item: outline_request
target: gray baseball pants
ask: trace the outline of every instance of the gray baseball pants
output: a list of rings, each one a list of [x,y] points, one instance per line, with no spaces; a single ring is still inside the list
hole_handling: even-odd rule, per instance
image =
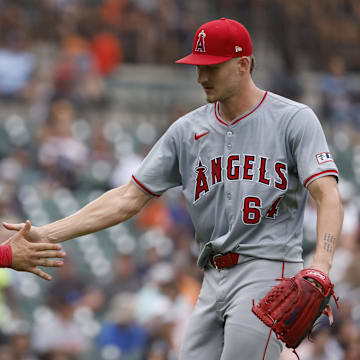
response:
[[[180,360],[278,360],[282,349],[282,343],[276,337],[269,327],[265,326],[251,311],[253,298],[256,303],[270,290],[272,286],[278,283],[275,279],[283,276],[291,277],[302,269],[303,264],[269,260],[240,256],[239,264],[232,267],[220,270],[209,266],[205,269],[203,282],[200,294],[188,326],[183,343],[180,356]]]

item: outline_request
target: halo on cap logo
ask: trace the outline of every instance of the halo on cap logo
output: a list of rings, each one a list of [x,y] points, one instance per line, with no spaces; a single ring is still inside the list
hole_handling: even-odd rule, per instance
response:
[[[205,44],[205,40],[206,34],[203,29],[198,35],[197,45],[196,43],[195,51],[202,52],[206,52]]]

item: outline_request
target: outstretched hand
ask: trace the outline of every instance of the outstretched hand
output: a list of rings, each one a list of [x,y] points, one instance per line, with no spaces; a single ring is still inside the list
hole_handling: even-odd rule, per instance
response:
[[[15,230],[19,231],[6,242],[12,247],[12,265],[10,267],[18,271],[25,271],[30,272],[46,280],[52,280],[51,276],[38,268],[38,266],[53,267],[59,267],[63,265],[63,260],[54,260],[54,258],[64,258],[66,254],[64,251],[61,251],[61,245],[48,243],[34,243],[29,241],[36,241],[36,238],[30,235],[31,224],[28,219],[24,224],[4,224],[5,227],[10,230]]]
[[[24,232],[22,236],[27,240],[30,242],[37,243],[46,242],[48,242],[43,240],[40,232],[40,228],[35,226],[30,225],[30,228]],[[24,228],[25,225],[26,227],[26,223],[22,223],[12,224],[4,222],[3,221],[3,226],[8,230],[15,231],[19,231]]]

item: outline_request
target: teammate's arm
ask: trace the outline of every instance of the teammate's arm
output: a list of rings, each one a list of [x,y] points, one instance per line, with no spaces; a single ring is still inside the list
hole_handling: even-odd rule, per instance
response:
[[[26,238],[33,242],[44,242],[57,243],[104,229],[120,223],[130,218],[142,209],[151,197],[140,190],[131,181],[127,184],[122,186],[108,191],[72,215],[52,223],[39,227],[33,227]],[[10,230],[19,230],[23,224],[10,224],[4,223],[5,227]]]
[[[315,200],[317,208],[317,243],[315,252],[312,263],[310,267],[320,270],[327,274],[329,274],[336,245],[336,243],[339,238],[343,221],[343,209],[340,195],[335,177],[331,176],[325,176],[314,181],[307,187],[311,195]]]

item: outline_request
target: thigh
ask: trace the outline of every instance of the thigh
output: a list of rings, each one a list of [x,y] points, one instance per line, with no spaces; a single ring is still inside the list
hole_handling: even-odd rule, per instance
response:
[[[181,348],[180,356],[180,360],[220,360],[221,354],[223,349],[224,337],[223,319],[219,317],[218,310],[220,304],[217,297],[216,280],[211,274],[205,274],[201,291],[187,328]]]
[[[224,345],[221,360],[278,360],[282,349],[282,344],[270,330],[271,329],[261,322],[252,312],[249,302],[244,302],[233,308],[230,313],[226,318],[224,330]]]
[[[284,268],[282,262],[278,262],[262,260],[257,260],[240,266],[234,274],[229,276],[229,282],[231,287],[225,313],[224,338],[224,345],[221,360],[279,360],[283,345],[281,341],[276,338],[275,334],[252,313],[251,309],[253,299],[256,303],[278,282],[274,279],[284,276],[293,276],[302,268],[302,264],[292,264],[286,263]]]

